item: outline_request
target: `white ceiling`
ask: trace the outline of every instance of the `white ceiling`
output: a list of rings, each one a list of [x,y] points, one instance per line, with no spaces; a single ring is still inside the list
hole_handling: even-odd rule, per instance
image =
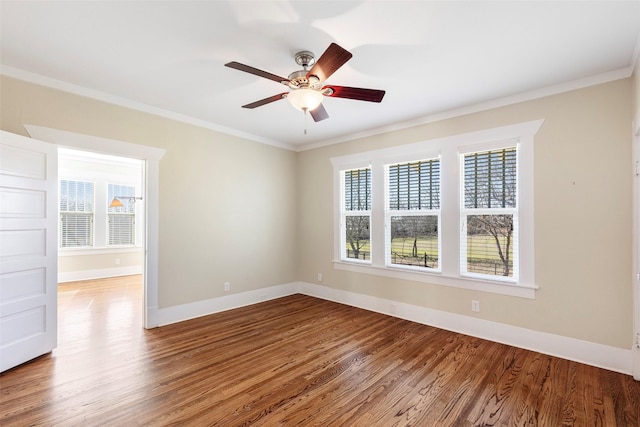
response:
[[[518,99],[516,95],[543,93],[546,88],[567,88],[630,76],[638,54],[640,35],[640,1],[406,1],[0,1],[0,61],[2,73],[167,116],[279,146],[298,150],[403,126],[500,99]],[[333,98],[323,100],[330,118],[319,123],[307,120],[308,135],[304,135],[305,118],[284,99],[249,111],[240,106],[287,90],[281,84],[222,66],[233,60],[282,76],[301,68],[292,59],[297,50],[311,50],[318,58],[332,41],[353,53],[353,58],[328,79],[327,84],[382,89],[388,91],[381,104]]]

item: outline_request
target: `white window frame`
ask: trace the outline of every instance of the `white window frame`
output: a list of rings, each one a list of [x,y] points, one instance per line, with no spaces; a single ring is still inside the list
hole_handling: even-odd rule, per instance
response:
[[[519,279],[520,264],[519,251],[520,241],[519,236],[521,229],[519,221],[520,205],[520,174],[519,165],[521,145],[517,139],[507,139],[507,140],[484,144],[459,147],[460,183],[464,183],[464,156],[468,154],[512,148],[516,148],[516,166],[517,170],[516,183],[517,187],[516,194],[516,208],[464,208],[464,185],[460,184],[460,193],[459,191],[460,203],[460,275],[483,280],[501,281],[514,283],[518,283]],[[471,272],[467,271],[466,260],[467,247],[466,224],[466,217],[469,215],[496,215],[499,214],[513,215],[514,227],[515,231],[512,243],[513,251],[513,277],[508,277]]]
[[[136,198],[136,189],[135,185],[115,183],[110,181],[106,181],[107,191],[107,205],[106,238],[105,245],[108,247],[135,247],[137,234],[136,211],[135,196]],[[119,217],[126,218],[131,225],[132,231],[131,235],[132,243],[111,243],[112,236],[111,229],[112,231],[111,222]],[[110,208],[109,205],[114,196],[129,196],[132,198],[122,198],[123,207],[118,207]],[[113,186],[113,191],[108,188]]]
[[[71,179],[61,178],[58,183],[58,187],[61,195],[62,182],[65,181],[69,183],[73,182],[77,184],[91,184],[91,210],[78,210],[76,209],[72,211],[69,210],[61,211],[62,196],[61,196],[58,204],[59,220],[59,249],[63,250],[72,249],[83,249],[95,247],[95,219],[96,197],[96,185],[94,181],[85,179]],[[63,236],[63,233],[65,228],[62,224],[65,217],[79,216],[88,218],[89,224],[88,230],[89,244],[85,245],[75,245],[69,246],[64,244],[68,239]],[[74,203],[78,203],[76,199]]]
[[[422,272],[422,271],[441,272],[441,209],[415,209],[411,210],[407,209],[391,209],[389,202],[390,184],[390,174],[389,169],[393,166],[410,163],[415,163],[436,160],[440,161],[439,155],[430,158],[414,159],[406,161],[389,163],[384,166],[384,173],[385,181],[384,183],[385,195],[385,264],[387,267],[411,270]],[[391,250],[391,218],[395,216],[407,217],[412,216],[437,216],[438,238],[438,268],[395,264],[392,263]],[[440,192],[438,196],[440,199]]]
[[[331,158],[334,172],[334,265],[336,269],[486,292],[533,299],[537,288],[535,280],[533,217],[534,183],[534,137],[544,121],[543,119],[440,138],[378,150]],[[518,255],[519,275],[517,281],[508,281],[491,278],[463,276],[460,272],[460,236],[461,188],[460,153],[496,149],[516,145],[518,150],[518,232],[519,236],[518,247],[514,252]],[[440,156],[441,226],[440,271],[412,271],[387,265],[386,259],[385,198],[385,165],[435,157]],[[371,166],[371,261],[367,265],[349,260],[342,259],[340,249],[340,200],[341,192],[340,171],[362,167]]]
[[[373,242],[371,238],[372,227],[371,218],[371,209],[367,210],[346,210],[345,203],[345,172],[363,169],[370,169],[370,165],[361,165],[358,167],[347,168],[339,171],[339,177],[340,183],[339,187],[340,195],[339,207],[340,213],[340,220],[339,231],[340,235],[339,240],[339,257],[342,261],[363,264],[371,264],[371,260],[373,253]],[[362,260],[354,258],[348,258],[347,255],[346,228],[346,218],[350,216],[369,216],[370,238],[370,256],[368,260],[366,259]]]

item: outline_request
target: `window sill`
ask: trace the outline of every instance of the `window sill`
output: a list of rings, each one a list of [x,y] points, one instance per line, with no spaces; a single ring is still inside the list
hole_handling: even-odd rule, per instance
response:
[[[118,254],[119,253],[129,253],[142,252],[142,246],[119,246],[115,247],[99,247],[93,248],[89,247],[69,248],[58,248],[58,256],[70,256],[93,255]]]
[[[392,268],[394,267],[377,266],[369,264],[356,263],[334,260],[333,263],[335,269],[340,270],[413,281],[446,286],[518,297],[530,299],[534,299],[538,286],[519,284],[497,281],[490,281],[459,276],[446,275],[441,273],[421,272]]]

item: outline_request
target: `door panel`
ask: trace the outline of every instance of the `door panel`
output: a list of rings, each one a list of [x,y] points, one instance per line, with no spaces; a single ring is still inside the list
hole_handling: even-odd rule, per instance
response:
[[[53,350],[57,342],[57,146],[6,132],[0,130],[0,371],[4,371]]]

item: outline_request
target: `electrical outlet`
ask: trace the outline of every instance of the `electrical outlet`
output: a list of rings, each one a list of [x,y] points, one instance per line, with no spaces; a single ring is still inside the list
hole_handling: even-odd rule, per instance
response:
[[[480,312],[480,302],[477,300],[472,300],[471,305],[471,310],[474,312]]]
[[[120,258],[115,258],[115,265],[120,265]]]
[[[322,279],[322,275],[321,273],[317,273],[317,280],[318,282],[322,282],[323,278]]]
[[[226,292],[230,291],[230,282],[225,282],[224,285],[224,291]]]

